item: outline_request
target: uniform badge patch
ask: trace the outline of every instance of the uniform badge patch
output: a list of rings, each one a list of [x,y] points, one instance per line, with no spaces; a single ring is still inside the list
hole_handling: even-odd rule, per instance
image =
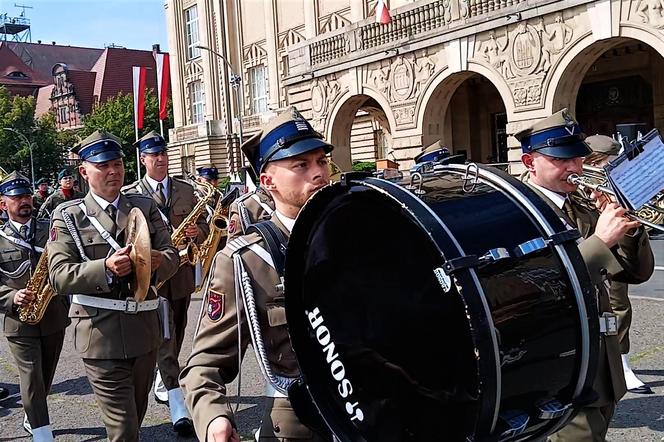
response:
[[[55,241],[57,238],[57,231],[55,227],[54,227],[50,229],[50,241]]]
[[[228,234],[233,234],[236,232],[237,228],[237,224],[236,219],[231,219],[227,230]]]
[[[224,299],[225,295],[223,293],[212,290],[210,290],[208,296],[208,300],[206,309],[209,319],[213,321],[217,321],[223,317],[224,311]]]

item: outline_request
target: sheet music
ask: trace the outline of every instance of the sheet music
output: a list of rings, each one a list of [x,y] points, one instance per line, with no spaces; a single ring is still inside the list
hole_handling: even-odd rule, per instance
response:
[[[610,179],[618,191],[623,194],[631,209],[636,210],[641,208],[659,192],[664,189],[664,143],[656,130],[645,136],[653,136],[643,147],[643,151],[630,161],[624,153],[613,162],[608,169]]]

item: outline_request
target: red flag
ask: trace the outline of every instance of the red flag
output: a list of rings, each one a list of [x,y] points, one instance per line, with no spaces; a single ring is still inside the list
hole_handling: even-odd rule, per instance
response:
[[[147,67],[133,66],[133,86],[134,108],[135,125],[136,129],[142,129],[143,125],[145,102],[145,88]]]
[[[164,121],[167,117],[167,112],[168,90],[170,73],[169,62],[169,54],[157,53],[155,57],[156,58],[157,78],[157,83],[159,103],[159,119]]]
[[[376,8],[376,23],[387,24],[391,22],[391,17],[389,8],[385,2],[385,0],[378,0]]]

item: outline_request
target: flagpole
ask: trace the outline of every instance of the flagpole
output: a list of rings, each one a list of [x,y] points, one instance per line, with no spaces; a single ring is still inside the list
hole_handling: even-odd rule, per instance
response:
[[[136,155],[137,177],[139,181],[141,179],[140,160],[140,156],[139,147],[137,143],[136,148]],[[135,141],[138,142],[139,137],[138,128],[136,124],[135,125]]]
[[[163,139],[164,136],[164,131],[163,120],[160,119],[159,121],[160,125],[160,132]]]

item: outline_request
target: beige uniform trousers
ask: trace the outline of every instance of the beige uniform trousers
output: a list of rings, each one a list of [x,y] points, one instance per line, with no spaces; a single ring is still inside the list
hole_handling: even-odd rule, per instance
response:
[[[32,428],[38,428],[50,424],[47,402],[47,397],[49,393],[62,348],[65,333],[63,329],[58,332],[50,335],[38,337],[7,337],[9,347],[18,367],[19,375],[21,399],[25,413]]]
[[[548,438],[548,442],[603,442],[605,441],[610,422],[616,407],[614,403],[601,407],[588,407],[584,408],[562,429]]]
[[[139,430],[147,409],[149,395],[154,377],[154,368],[157,357],[157,349],[149,353],[135,358],[123,359],[83,359],[88,379],[94,392],[97,403],[101,411],[109,442],[119,441],[130,442],[139,440]]]
[[[167,390],[171,390],[179,387],[179,383],[178,379],[181,370],[178,359],[186,331],[187,321],[187,312],[192,298],[188,296],[184,298],[168,301],[169,307],[169,317],[170,339],[165,339],[160,346],[157,364],[164,384]]]

